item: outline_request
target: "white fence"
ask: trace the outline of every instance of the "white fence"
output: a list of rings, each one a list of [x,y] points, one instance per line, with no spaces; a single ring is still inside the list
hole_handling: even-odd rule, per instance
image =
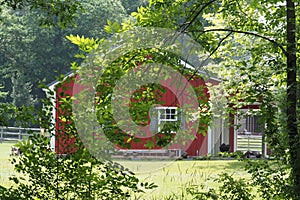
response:
[[[41,133],[41,129],[39,128],[30,128],[12,127],[0,127],[0,142],[5,141],[17,141],[28,138],[28,136],[32,135],[33,134],[39,134]]]
[[[256,151],[262,153],[262,135],[238,135],[237,138],[237,151],[243,151],[241,152],[252,151]]]

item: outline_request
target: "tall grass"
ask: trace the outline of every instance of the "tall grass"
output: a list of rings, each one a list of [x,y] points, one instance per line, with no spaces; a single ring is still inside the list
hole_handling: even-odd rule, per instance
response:
[[[232,174],[237,177],[248,177],[247,173],[243,169],[244,163],[237,161],[232,160],[230,161],[212,161],[207,161],[177,161],[161,169],[148,173],[139,173],[139,171],[134,171],[137,173],[137,177],[141,180],[152,182],[158,185],[158,188],[152,190],[147,193],[134,197],[133,199],[157,200],[166,199],[190,199],[191,197],[186,191],[187,188],[197,185],[205,191],[206,191],[210,188],[216,188],[220,185],[213,180],[219,176],[217,175],[226,172]],[[150,162],[148,161],[138,162],[140,170],[143,166],[147,167]],[[132,165],[136,164],[132,160]],[[153,162],[151,162],[152,166],[153,166]]]
[[[219,173],[225,172],[233,174],[237,177],[247,177],[248,175],[243,169],[244,163],[234,160],[223,160],[219,161],[215,160],[191,161],[175,161],[171,163],[167,163],[166,161],[137,161],[119,161],[120,164],[124,164],[135,172],[138,178],[143,181],[152,182],[158,185],[158,188],[152,190],[134,197],[131,199],[148,200],[190,199],[190,196],[186,193],[186,188],[195,185],[201,186],[202,190],[207,190],[210,188],[214,188],[218,187],[218,183],[214,182],[213,179],[217,178]],[[9,158],[11,147],[14,143],[0,143],[0,185],[7,186],[11,185],[8,178],[14,174],[13,167],[10,163]]]

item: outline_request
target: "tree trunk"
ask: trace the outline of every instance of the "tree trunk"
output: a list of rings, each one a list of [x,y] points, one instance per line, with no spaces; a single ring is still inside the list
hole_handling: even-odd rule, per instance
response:
[[[300,146],[298,130],[297,125],[297,110],[296,112],[297,104],[297,84],[296,75],[297,69],[296,54],[297,50],[296,45],[296,26],[295,5],[293,0],[286,0],[287,8],[286,12],[287,20],[287,108],[286,112],[287,116],[287,130],[289,141],[292,171],[292,175],[294,183],[294,189],[295,199],[300,199]]]

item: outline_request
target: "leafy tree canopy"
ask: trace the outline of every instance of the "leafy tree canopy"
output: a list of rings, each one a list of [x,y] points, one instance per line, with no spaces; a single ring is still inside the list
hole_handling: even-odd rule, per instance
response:
[[[0,39],[2,45],[0,51],[0,73],[1,75],[0,82],[8,93],[5,98],[0,99],[3,102],[12,102],[15,106],[28,105],[40,105],[39,100],[44,94],[38,86],[41,81],[49,83],[55,80],[59,75],[64,74],[70,71],[70,63],[74,61],[81,62],[80,58],[73,58],[78,51],[77,47],[73,46],[65,37],[70,34],[79,35],[85,35],[86,37],[103,38],[109,35],[102,29],[108,20],[117,21],[119,22],[128,17],[126,10],[128,8],[123,6],[123,2],[110,0],[93,1],[55,1],[51,2],[35,1],[2,1],[0,19]],[[71,26],[67,25],[62,29],[54,24],[50,24],[46,27],[39,25],[41,19],[46,19],[43,9],[47,10],[47,6],[53,4],[55,9],[60,6],[55,4],[69,4],[69,6],[78,6],[82,11],[77,10],[73,20],[76,26]],[[136,1],[131,3],[127,2],[126,6],[133,8],[140,1]],[[57,18],[54,13],[49,12],[49,20]],[[62,10],[55,10],[63,14]],[[61,8],[68,9],[68,6]]]
[[[0,10],[2,6],[7,6],[15,10],[27,10],[25,9],[34,10],[39,10],[43,14],[39,16],[39,24],[46,26],[58,26],[63,28],[67,27],[71,25],[75,25],[75,20],[78,15],[78,11],[82,11],[83,7],[82,7],[80,2],[78,1],[66,0],[68,1],[62,0],[53,0],[49,1],[39,0],[38,1],[32,0],[22,1],[24,0],[2,0],[0,3]]]
[[[131,15],[135,18],[134,23],[123,24],[122,29],[126,30],[130,26],[153,26],[169,28],[179,32],[189,34],[209,52],[209,58],[214,61],[209,68],[223,79],[223,83],[219,87],[219,93],[223,93],[231,106],[227,106],[229,112],[237,112],[233,107],[239,108],[244,105],[260,101],[261,107],[261,113],[266,123],[265,130],[270,146],[274,147],[281,157],[286,157],[293,170],[292,175],[296,189],[296,195],[300,190],[300,173],[299,126],[297,112],[300,108],[298,88],[299,83],[298,50],[296,45],[298,40],[299,26],[295,26],[300,23],[299,10],[299,1],[285,0],[287,1],[273,0],[258,1],[212,0],[199,1],[193,0],[151,0],[149,6],[140,8]]]

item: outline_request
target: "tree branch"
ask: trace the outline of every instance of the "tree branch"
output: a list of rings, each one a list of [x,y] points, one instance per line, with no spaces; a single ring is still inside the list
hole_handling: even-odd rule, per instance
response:
[[[190,81],[196,74],[200,69],[200,67],[204,65],[211,57],[219,48],[222,44],[233,32],[230,31],[228,34],[219,41],[217,46],[214,48],[212,52],[210,52],[210,53],[204,61],[202,61],[201,65],[197,67],[191,77],[188,81]]]
[[[193,17],[193,13],[191,14],[192,19],[188,22],[182,23],[184,24],[180,26],[179,30],[181,30],[178,32],[185,32],[192,23],[194,23],[194,22],[204,10],[205,9],[214,2],[217,0],[212,0],[203,5],[200,3],[195,10],[196,10],[202,6],[200,10],[197,12],[196,13],[193,18],[192,15]]]
[[[207,57],[205,60],[203,60],[199,66],[195,68],[194,72],[192,74],[188,79],[186,85],[185,85],[183,90],[182,90],[177,98],[181,96],[182,94],[183,96],[183,91],[187,88],[189,81],[192,80],[199,71],[200,69],[211,57],[219,48],[222,44],[232,33],[233,32],[229,32],[226,36],[221,39],[218,44],[214,49]],[[175,99],[173,103],[177,103],[175,101]],[[206,74],[209,76],[209,73]],[[186,62],[185,59],[184,61]],[[204,70],[206,71],[205,68]]]
[[[191,32],[199,32],[203,33],[212,32],[226,32],[239,33],[247,35],[251,35],[256,37],[261,38],[268,41],[273,44],[279,47],[287,57],[287,52],[283,46],[276,41],[265,36],[261,35],[257,33],[246,31],[236,30],[225,28],[218,28],[216,29],[199,30],[193,31],[188,31]]]

